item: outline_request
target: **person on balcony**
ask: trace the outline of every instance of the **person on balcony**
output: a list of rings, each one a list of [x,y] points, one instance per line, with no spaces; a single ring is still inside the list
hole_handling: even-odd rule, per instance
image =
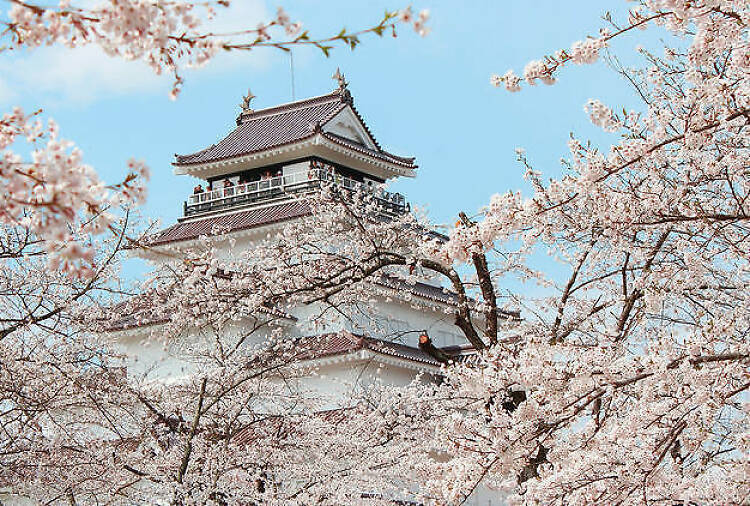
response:
[[[193,196],[191,200],[191,202],[196,204],[204,201],[207,194],[205,193],[201,184],[197,184],[193,189]]]
[[[307,174],[308,176],[308,180],[311,180],[317,177],[319,166],[318,167],[318,162],[315,160],[310,160]]]
[[[231,180],[227,179],[225,179],[223,183],[224,189],[224,194],[225,196],[229,196],[233,195],[233,188],[234,184]]]
[[[236,192],[237,192],[237,194],[245,193],[247,190],[247,186],[246,186],[248,182],[247,178],[244,176],[240,176],[238,180]]]

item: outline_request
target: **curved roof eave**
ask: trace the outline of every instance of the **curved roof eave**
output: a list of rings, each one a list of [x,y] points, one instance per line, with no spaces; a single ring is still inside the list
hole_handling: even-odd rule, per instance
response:
[[[312,140],[318,141],[320,139],[326,142],[352,152],[352,156],[358,158],[366,157],[372,164],[389,169],[401,175],[412,176],[419,165],[413,163],[414,158],[399,157],[383,151],[379,152],[371,152],[365,147],[360,148],[352,146],[353,142],[346,142],[335,138],[333,134],[318,132],[312,132],[310,135],[268,148],[225,157],[206,162],[190,163],[172,163],[176,175],[189,174],[234,163],[240,163],[260,158],[266,158],[274,154],[280,154],[287,150],[296,146],[303,147]]]

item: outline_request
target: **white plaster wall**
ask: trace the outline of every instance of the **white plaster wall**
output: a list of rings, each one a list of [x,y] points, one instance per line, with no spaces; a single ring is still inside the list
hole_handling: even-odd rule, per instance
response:
[[[415,379],[417,371],[396,365],[380,363],[376,357],[370,357],[360,355],[355,358],[348,356],[342,356],[332,360],[326,360],[315,366],[315,371],[302,379],[295,382],[296,387],[315,396],[327,400],[322,409],[335,409],[346,405],[368,386],[376,382],[380,382],[390,385],[407,385]],[[431,375],[425,375],[425,379],[432,379]]]
[[[372,149],[376,148],[354,114],[347,108],[342,111],[324,125],[323,129],[324,131],[333,133],[367,146]]]
[[[308,161],[285,165],[283,168],[283,175],[285,176],[294,174],[302,172],[306,173],[309,169],[310,165]]]
[[[150,331],[154,328],[148,328],[126,333],[122,332],[113,334],[113,344],[116,350],[126,356],[122,365],[127,368],[128,375],[134,378],[143,378],[162,381],[178,381],[197,370],[194,365],[181,359],[170,351],[169,346],[150,336]]]
[[[452,316],[443,312],[440,307],[415,307],[403,302],[376,297],[366,309],[370,314],[359,314],[351,321],[343,319],[315,327],[309,322],[309,318],[321,310],[321,305],[297,306],[288,311],[298,319],[298,323],[290,322],[282,327],[283,335],[290,339],[346,330],[357,334],[396,342],[417,348],[419,334],[425,329],[437,347],[467,344],[466,340],[454,324]],[[126,365],[131,374],[139,376],[147,375],[152,378],[175,379],[195,371],[193,365],[179,358],[179,349],[195,343],[201,338],[196,330],[165,343],[161,338],[158,325],[126,331],[112,334],[114,345],[127,356]],[[265,340],[271,329],[260,329],[246,345],[254,345]],[[226,331],[232,334],[243,333],[251,327],[251,322],[239,322],[235,328],[230,328]]]

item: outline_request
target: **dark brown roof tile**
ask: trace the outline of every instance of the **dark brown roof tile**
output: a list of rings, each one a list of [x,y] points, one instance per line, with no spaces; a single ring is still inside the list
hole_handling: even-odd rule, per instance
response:
[[[376,145],[376,149],[371,149],[361,144],[330,133],[325,134],[327,139],[349,148],[388,162],[412,168],[414,159],[396,156],[382,150],[362,118],[353,106],[350,99],[336,91],[330,94],[256,111],[243,112],[238,119],[238,126],[224,138],[215,144],[195,153],[184,155],[176,155],[174,165],[179,166],[207,163],[236,157],[253,153],[303,140],[316,134],[316,128],[323,125],[349,106],[361,123],[368,135]]]
[[[318,335],[300,339],[299,346],[304,350],[300,357],[304,359],[315,359],[348,354],[362,350],[367,350],[384,355],[434,366],[440,366],[440,363],[421,349],[391,341],[353,334],[347,331]]]
[[[240,211],[218,216],[212,216],[197,220],[180,222],[164,230],[149,237],[147,246],[155,246],[195,239],[202,235],[211,235],[217,232],[245,230],[311,214],[309,206],[301,201],[288,201],[281,204],[260,208],[255,208],[245,211]]]

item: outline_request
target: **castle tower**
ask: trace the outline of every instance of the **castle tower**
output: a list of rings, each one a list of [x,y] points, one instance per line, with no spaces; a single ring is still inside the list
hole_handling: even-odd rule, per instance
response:
[[[337,71],[338,88],[328,94],[258,110],[251,109],[252,92],[244,96],[234,130],[217,143],[191,154],[175,155],[174,174],[192,176],[200,181],[183,205],[183,216],[173,225],[151,236],[146,249],[138,253],[148,259],[152,252],[167,249],[178,252],[187,250],[203,236],[218,230],[235,239],[235,249],[252,248],[255,241],[266,238],[286,222],[309,215],[310,209],[299,196],[317,191],[327,182],[345,189],[358,189],[373,192],[380,214],[393,217],[409,212],[410,207],[403,195],[382,190],[380,184],[398,177],[414,177],[416,169],[415,159],[395,155],[382,148],[355,107],[353,98],[342,75]],[[428,329],[430,340],[450,354],[462,354],[468,350],[468,343],[454,323],[458,296],[432,281],[409,283],[395,277],[384,276],[373,280],[373,298],[379,321],[370,331],[354,325],[321,329],[317,336],[304,327],[306,308],[292,308],[274,315],[274,322],[283,325],[289,339],[322,339],[314,361],[342,369],[331,375],[344,374],[361,366],[388,365],[392,374],[405,382],[417,371],[435,373],[441,364],[419,346],[419,337]],[[145,314],[134,314],[113,326],[112,331],[121,335],[130,355],[143,355],[139,344],[148,327],[160,324]],[[154,355],[152,362],[168,359]]]
[[[189,241],[219,225],[229,231],[249,229],[298,217],[305,211],[294,197],[301,193],[313,191],[327,180],[348,189],[363,188],[374,191],[383,213],[395,215],[406,213],[409,206],[402,195],[381,190],[380,184],[401,176],[414,177],[416,168],[415,159],[398,156],[383,150],[354,105],[354,100],[339,72],[339,88],[328,94],[259,110],[250,109],[253,96],[250,92],[243,100],[235,129],[217,143],[192,154],[176,155],[173,172],[178,175],[189,175],[201,180],[183,206],[183,215],[175,225],[152,237],[151,246]]]

